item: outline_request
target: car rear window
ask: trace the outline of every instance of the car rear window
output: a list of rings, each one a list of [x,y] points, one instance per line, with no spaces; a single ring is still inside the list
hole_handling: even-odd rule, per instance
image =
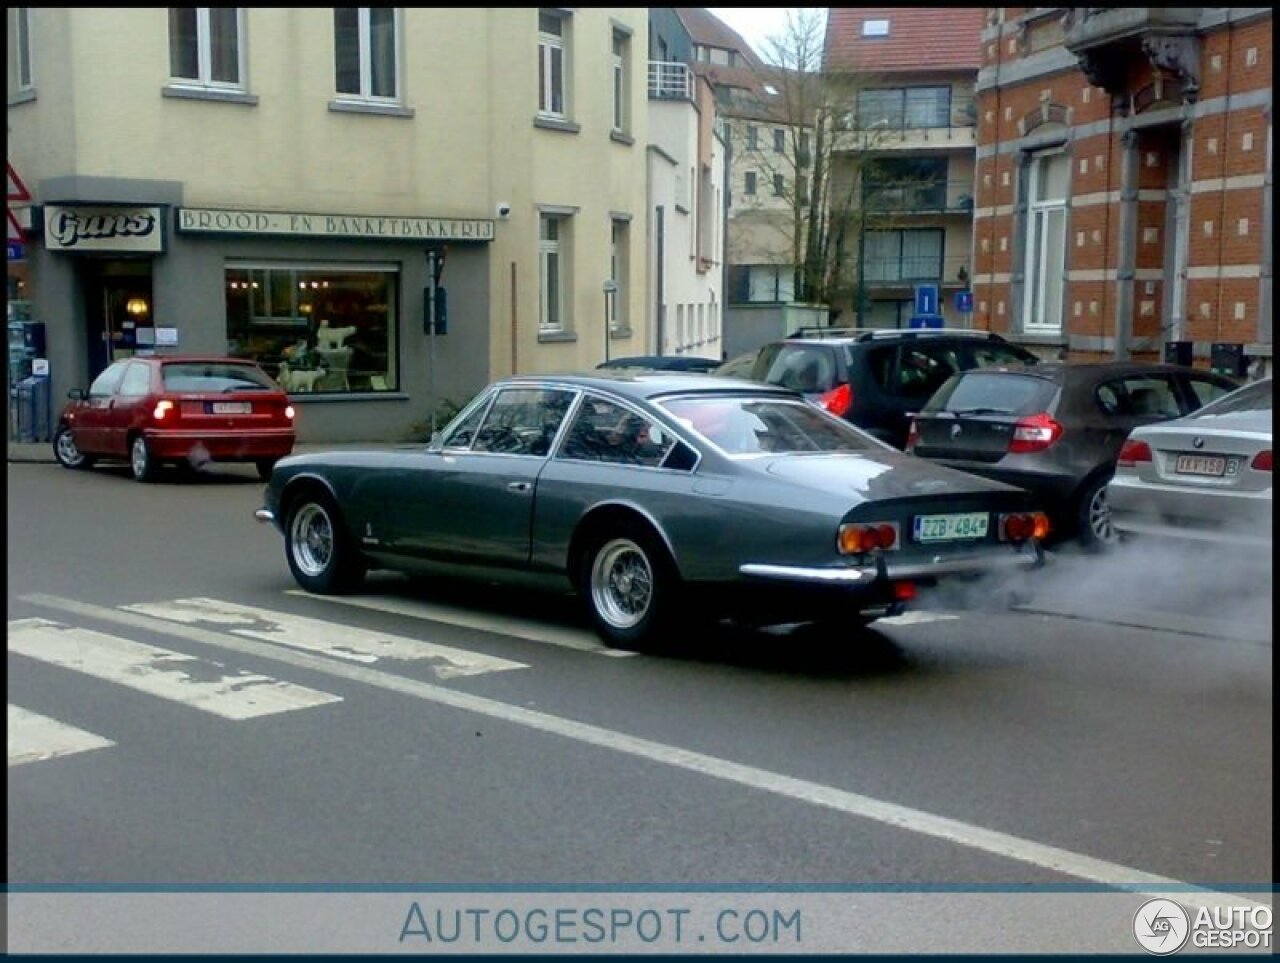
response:
[[[732,455],[756,455],[764,453],[812,453],[874,450],[882,446],[859,430],[811,403],[789,398],[780,398],[708,396],[677,398],[661,402],[662,406],[679,421],[712,442],[723,451]]]
[[[198,392],[225,393],[243,390],[278,390],[278,386],[257,365],[222,362],[176,362],[162,366],[162,379],[165,390],[173,392]]]
[[[994,373],[976,369],[951,378],[927,404],[925,410],[961,413],[1028,414],[1045,410],[1057,391],[1057,384],[1044,378],[1007,372]]]
[[[780,346],[761,378],[766,382],[810,394],[829,391],[836,386],[837,371],[835,353],[827,346],[787,343]]]

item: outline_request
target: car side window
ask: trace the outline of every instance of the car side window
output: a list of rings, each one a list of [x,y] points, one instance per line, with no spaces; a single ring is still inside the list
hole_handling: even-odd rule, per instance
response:
[[[479,404],[450,430],[449,434],[444,438],[443,447],[468,449],[473,441],[477,430],[487,411],[488,405],[487,400]]]
[[[867,367],[874,382],[881,388],[886,390],[890,389],[893,375],[896,349],[890,346],[882,346],[867,351],[865,356]]]
[[[133,363],[128,365],[121,380],[118,390],[119,395],[127,397],[138,397],[145,396],[150,391],[151,369],[146,363]]]
[[[1235,389],[1226,387],[1208,379],[1194,376],[1190,376],[1186,379],[1189,389],[1191,398],[1194,406],[1191,410],[1195,410]]]
[[[787,344],[779,351],[762,380],[808,394],[830,390],[834,385],[836,370],[834,356],[828,348],[819,346]]]
[[[676,442],[675,437],[660,426],[622,406],[608,400],[589,396],[584,400],[568,430],[564,443],[557,457],[562,458],[656,467],[660,466]]]
[[[574,394],[568,390],[514,387],[502,390],[489,409],[472,445],[472,451],[537,456],[546,456]]]
[[[115,393],[123,377],[125,366],[125,362],[116,362],[107,368],[94,379],[90,386],[88,394],[90,398],[101,398],[108,397]]]
[[[995,343],[985,344],[972,345],[971,352],[973,367],[980,368],[999,366],[1021,365],[1027,363],[1025,356],[1007,346]]]
[[[1104,383],[1094,393],[1099,405],[1107,414],[1125,417],[1161,419],[1178,417],[1181,413],[1174,384],[1168,377],[1156,375],[1135,375]]]
[[[947,379],[962,367],[957,352],[954,347],[938,345],[901,345],[899,353],[899,362],[894,393],[902,397],[922,401],[928,400]]]

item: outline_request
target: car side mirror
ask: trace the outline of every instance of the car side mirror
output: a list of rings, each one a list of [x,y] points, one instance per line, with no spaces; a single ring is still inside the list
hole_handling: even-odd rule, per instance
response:
[[[68,390],[67,395],[68,398],[74,400],[84,400],[87,396],[83,388],[75,387]]]

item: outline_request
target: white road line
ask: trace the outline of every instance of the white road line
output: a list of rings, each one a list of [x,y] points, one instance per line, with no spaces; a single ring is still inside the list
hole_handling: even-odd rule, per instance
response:
[[[580,722],[360,666],[349,665],[295,651],[179,625],[171,630],[175,635],[194,641],[268,658],[569,739],[870,820],[1092,882],[1143,893],[1170,894],[1185,904],[1192,896],[1239,905],[1256,905],[1239,895],[1187,889],[1190,884],[1115,863],[882,800]],[[21,601],[142,629],[155,629],[155,621],[143,616],[45,594],[22,595]]]
[[[314,652],[342,660],[371,664],[383,659],[429,661],[435,675],[441,679],[526,668],[526,664],[392,634],[348,626],[322,620],[207,598],[189,598],[169,601],[121,606],[126,610],[183,624],[204,624],[238,635]]]
[[[910,610],[900,615],[878,619],[873,625],[878,626],[899,626],[923,624],[932,622],[959,619],[958,615],[926,610]]]
[[[8,767],[14,766],[116,745],[111,740],[8,703],[7,721]]]
[[[540,625],[528,620],[497,614],[480,614],[466,608],[385,595],[335,596],[315,595],[299,589],[285,590],[289,595],[448,624],[614,657],[636,656],[637,652],[607,648],[591,631]]]
[[[8,622],[8,651],[70,669],[233,720],[240,720],[342,701],[339,696],[241,670],[227,675],[222,664],[82,628],[70,627],[42,619],[26,619]]]

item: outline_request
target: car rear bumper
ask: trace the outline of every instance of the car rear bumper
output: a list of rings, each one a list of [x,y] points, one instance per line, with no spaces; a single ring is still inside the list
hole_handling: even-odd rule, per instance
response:
[[[874,564],[827,567],[792,566],[761,563],[744,563],[738,570],[746,577],[820,586],[868,589],[898,581],[923,580],[954,575],[970,575],[1013,569],[1028,569],[1043,566],[1044,556],[1040,544],[1032,540],[1017,548],[1006,545],[977,548],[947,556],[938,555],[931,558],[912,558],[899,561],[882,554],[878,556]]]
[[[1270,490],[1248,493],[1209,489],[1188,490],[1184,487],[1135,480],[1122,475],[1114,478],[1108,485],[1107,496],[1113,526],[1123,534],[1151,535],[1233,545],[1271,546],[1272,500]]]
[[[155,430],[144,432],[152,457],[160,459],[184,459],[196,453],[200,453],[215,461],[251,460],[283,457],[291,453],[296,439],[296,432],[291,429],[261,429],[250,431],[224,432],[206,431]]]

